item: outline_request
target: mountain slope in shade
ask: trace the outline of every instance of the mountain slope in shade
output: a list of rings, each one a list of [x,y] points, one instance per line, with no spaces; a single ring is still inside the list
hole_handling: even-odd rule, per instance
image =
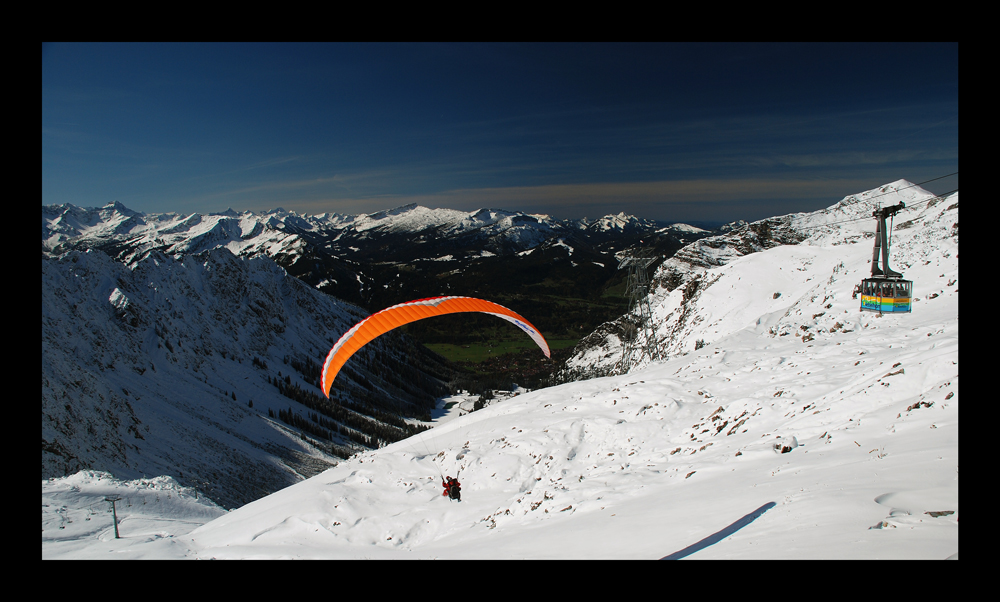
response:
[[[224,248],[177,259],[155,251],[130,268],[97,251],[71,252],[58,259],[42,258],[42,478],[62,476],[84,468],[108,471],[123,479],[166,473],[187,486],[197,486],[219,503],[231,508],[277,490],[338,462],[335,452],[344,454],[378,444],[373,440],[357,445],[354,426],[328,437],[334,424],[350,425],[333,416],[320,431],[306,433],[278,417],[286,409],[317,427],[322,420],[309,418],[321,410],[302,406],[280,391],[312,390],[317,398],[318,366],[335,340],[366,312],[318,292],[289,276],[269,258],[239,259]],[[377,343],[348,367],[338,385],[333,409],[366,422],[374,409],[411,416],[424,416],[446,389],[447,372],[435,375],[420,370],[436,361],[421,349],[392,337]]]

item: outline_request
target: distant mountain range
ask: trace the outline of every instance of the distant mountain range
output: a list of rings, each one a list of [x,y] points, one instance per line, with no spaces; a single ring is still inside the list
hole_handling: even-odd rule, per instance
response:
[[[623,312],[622,277],[617,271],[618,257],[639,247],[666,259],[686,244],[714,233],[684,224],[666,225],[622,213],[593,220],[557,220],[545,215],[489,209],[466,212],[409,205],[365,215],[302,215],[281,209],[260,213],[227,211],[215,214],[142,214],[115,202],[100,208],[85,209],[71,205],[45,206],[42,212],[42,256],[58,256],[72,250],[99,249],[121,263],[132,264],[156,251],[175,257],[223,247],[240,257],[269,256],[293,276],[321,291],[374,312],[407,300],[449,294],[480,296],[530,312],[547,335],[574,340]],[[428,343],[445,335],[415,329]]]
[[[125,264],[157,249],[169,255],[194,253],[224,245],[237,256],[302,254],[304,245],[316,244],[315,252],[355,260],[373,255],[386,262],[386,251],[399,262],[434,258],[434,254],[422,250],[445,246],[460,253],[452,257],[510,254],[529,250],[553,238],[568,238],[594,246],[625,236],[660,233],[691,237],[708,232],[685,224],[666,225],[622,213],[593,220],[557,220],[546,215],[491,209],[464,212],[448,209],[431,209],[413,204],[365,215],[320,214],[303,216],[280,208],[260,213],[227,211],[211,214],[139,213],[115,201],[101,208],[82,208],[71,204],[42,206],[42,253],[56,256],[74,248],[100,248]],[[381,249],[387,241],[404,242],[404,248]]]

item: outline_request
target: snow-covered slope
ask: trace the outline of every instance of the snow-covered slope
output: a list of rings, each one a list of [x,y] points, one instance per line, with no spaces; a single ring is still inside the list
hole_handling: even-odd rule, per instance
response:
[[[350,459],[322,473],[175,536],[171,548],[150,549],[150,557],[179,558],[958,558],[958,368],[957,195],[917,205],[894,230],[892,264],[916,282],[913,314],[891,315],[860,314],[850,289],[867,271],[872,247],[861,222],[827,232],[817,227],[802,244],[742,254],[687,281],[704,280],[690,295],[689,329],[677,329],[670,360],[648,363],[628,374],[574,382],[524,394],[445,423],[423,434]],[[108,540],[106,529],[78,547],[109,555],[119,548],[142,554],[134,540]],[[448,473],[464,483],[460,504],[441,496],[440,479]],[[842,217],[830,215],[826,224],[862,216],[869,208],[853,210],[847,198]],[[660,291],[654,311],[665,318],[673,292]]]
[[[957,292],[957,192],[942,200],[904,179],[848,198],[831,207],[814,213],[788,215],[747,224],[728,234],[701,239],[683,248],[656,269],[649,298],[658,352],[662,358],[679,355],[748,327],[767,323],[769,336],[828,337],[833,330],[856,330],[873,318],[857,311],[861,302],[852,298],[853,286],[869,275],[875,222],[871,215],[875,207],[905,202],[908,208],[896,216],[891,243],[891,264],[915,284],[914,313],[918,313],[940,296]],[[622,345],[617,324],[609,324],[581,342],[567,365],[568,371],[606,373],[620,362]],[[634,366],[650,359],[637,354],[632,360]]]
[[[278,381],[320,393],[300,366],[314,366],[317,378],[320,363],[334,341],[366,312],[314,290],[288,275],[269,258],[239,259],[224,248],[178,259],[155,252],[128,268],[99,251],[69,253],[59,259],[42,258],[42,478],[61,476],[85,468],[109,471],[122,478],[167,474],[186,484],[197,484],[216,501],[232,508],[311,475],[336,462],[331,443],[352,447],[338,436],[321,444],[278,419],[278,413],[294,406],[294,414],[315,414],[278,392]],[[412,391],[400,390],[364,370],[371,358],[361,356],[342,383],[350,390],[374,391],[397,408],[422,403]],[[379,344],[371,349],[384,354],[381,358],[416,387],[420,375],[407,374],[415,354],[398,357]],[[345,405],[355,393],[342,394]]]
[[[156,559],[184,554],[185,547],[176,538],[213,519],[226,514],[224,510],[193,488],[180,486],[173,478],[164,476],[122,481],[105,472],[82,471],[71,476],[42,480],[42,559]],[[119,539],[115,539],[115,516],[118,521]],[[109,499],[116,499],[113,509]]]

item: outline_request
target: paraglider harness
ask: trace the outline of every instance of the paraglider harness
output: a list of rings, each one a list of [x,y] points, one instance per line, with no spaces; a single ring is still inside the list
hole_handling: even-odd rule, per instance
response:
[[[452,500],[461,501],[460,497],[461,487],[459,481],[448,476],[442,483],[444,489],[443,496],[447,496]]]

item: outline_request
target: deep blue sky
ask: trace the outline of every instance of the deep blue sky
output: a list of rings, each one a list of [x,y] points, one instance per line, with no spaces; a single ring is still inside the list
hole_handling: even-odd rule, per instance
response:
[[[958,171],[958,44],[661,44],[45,44],[42,49],[42,205],[68,203],[91,208],[116,200],[137,211],[183,213],[284,208],[306,213],[367,213],[411,203],[467,210],[488,207],[546,213],[563,218],[595,217],[621,211],[667,221],[725,222],[824,208],[851,194],[902,178],[917,182]],[[956,176],[924,186],[937,194],[959,188]]]

